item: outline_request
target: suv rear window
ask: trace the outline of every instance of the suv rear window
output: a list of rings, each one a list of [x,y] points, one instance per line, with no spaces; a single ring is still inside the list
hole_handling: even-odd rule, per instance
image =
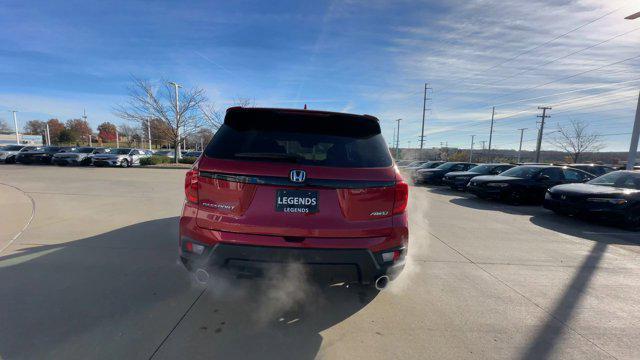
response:
[[[373,119],[355,115],[293,111],[293,112],[254,109],[250,110],[231,111],[227,114],[224,125],[219,129],[205,150],[205,155],[211,158],[256,161],[282,161],[308,165],[338,167],[386,167],[392,165],[392,160],[385,142],[381,134],[379,124]]]

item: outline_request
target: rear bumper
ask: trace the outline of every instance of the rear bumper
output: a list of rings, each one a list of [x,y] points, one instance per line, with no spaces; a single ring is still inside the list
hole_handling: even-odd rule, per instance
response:
[[[393,279],[404,269],[404,261],[405,249],[398,249],[402,254],[399,260],[395,262],[383,263],[381,253],[374,253],[366,249],[316,249],[275,247],[240,245],[219,243],[208,249],[201,255],[196,255],[185,251],[184,246],[185,241],[192,241],[183,237],[180,244],[180,256],[183,263],[190,271],[199,268],[223,270],[234,275],[246,275],[254,277],[266,277],[286,271],[286,265],[292,263],[302,265],[311,277],[332,283],[340,282],[370,284],[374,282],[379,276],[386,275]]]
[[[179,251],[181,259],[188,269],[194,269],[198,267],[222,268],[235,273],[248,273],[259,276],[265,274],[266,269],[290,263],[302,264],[314,274],[333,282],[343,282],[369,284],[382,275],[386,275],[393,279],[402,271],[408,244],[408,221],[406,213],[393,216],[394,226],[389,235],[383,236],[348,238],[337,238],[303,237],[297,238],[269,235],[247,234],[205,229],[197,226],[196,219],[197,210],[195,206],[189,203],[185,203],[179,226]],[[205,251],[200,255],[186,251],[184,246],[187,241],[205,246]],[[397,251],[399,256],[395,261],[383,261],[382,254]]]

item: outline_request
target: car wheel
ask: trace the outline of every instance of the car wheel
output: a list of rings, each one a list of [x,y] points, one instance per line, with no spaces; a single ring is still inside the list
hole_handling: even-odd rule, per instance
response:
[[[629,230],[635,231],[639,231],[640,229],[640,211],[635,212],[631,211],[625,217],[624,223],[624,227]]]
[[[521,195],[519,192],[515,191],[510,191],[507,196],[506,199],[509,204],[514,205],[518,205],[520,204],[522,200]]]
[[[15,156],[11,157],[7,157],[5,160],[5,163],[8,164],[13,164],[17,161],[15,161]]]
[[[126,168],[129,167],[129,161],[127,159],[123,159],[120,164],[120,165],[122,168]]]

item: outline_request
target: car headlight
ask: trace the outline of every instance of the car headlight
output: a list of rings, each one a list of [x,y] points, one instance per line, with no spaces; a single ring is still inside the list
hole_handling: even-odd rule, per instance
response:
[[[492,187],[503,188],[509,186],[509,184],[505,183],[489,183],[485,186]]]
[[[604,203],[618,205],[623,205],[627,203],[627,199],[617,198],[588,198],[587,201],[589,202],[600,203]]]

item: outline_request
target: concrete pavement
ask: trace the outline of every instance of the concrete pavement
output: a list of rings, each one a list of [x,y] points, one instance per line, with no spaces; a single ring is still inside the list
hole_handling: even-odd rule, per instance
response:
[[[183,170],[64,168],[41,166],[6,165],[0,167],[0,250],[0,294],[0,357],[8,359],[37,358],[85,359],[90,358],[237,358],[462,359],[529,359],[554,358],[571,359],[640,359],[640,242],[638,234],[559,217],[537,207],[516,207],[482,201],[441,189],[411,188],[411,239],[409,264],[402,277],[380,294],[355,287],[321,289],[305,281],[296,267],[282,274],[283,281],[217,280],[206,288],[196,285],[176,261],[177,221],[182,200]]]

